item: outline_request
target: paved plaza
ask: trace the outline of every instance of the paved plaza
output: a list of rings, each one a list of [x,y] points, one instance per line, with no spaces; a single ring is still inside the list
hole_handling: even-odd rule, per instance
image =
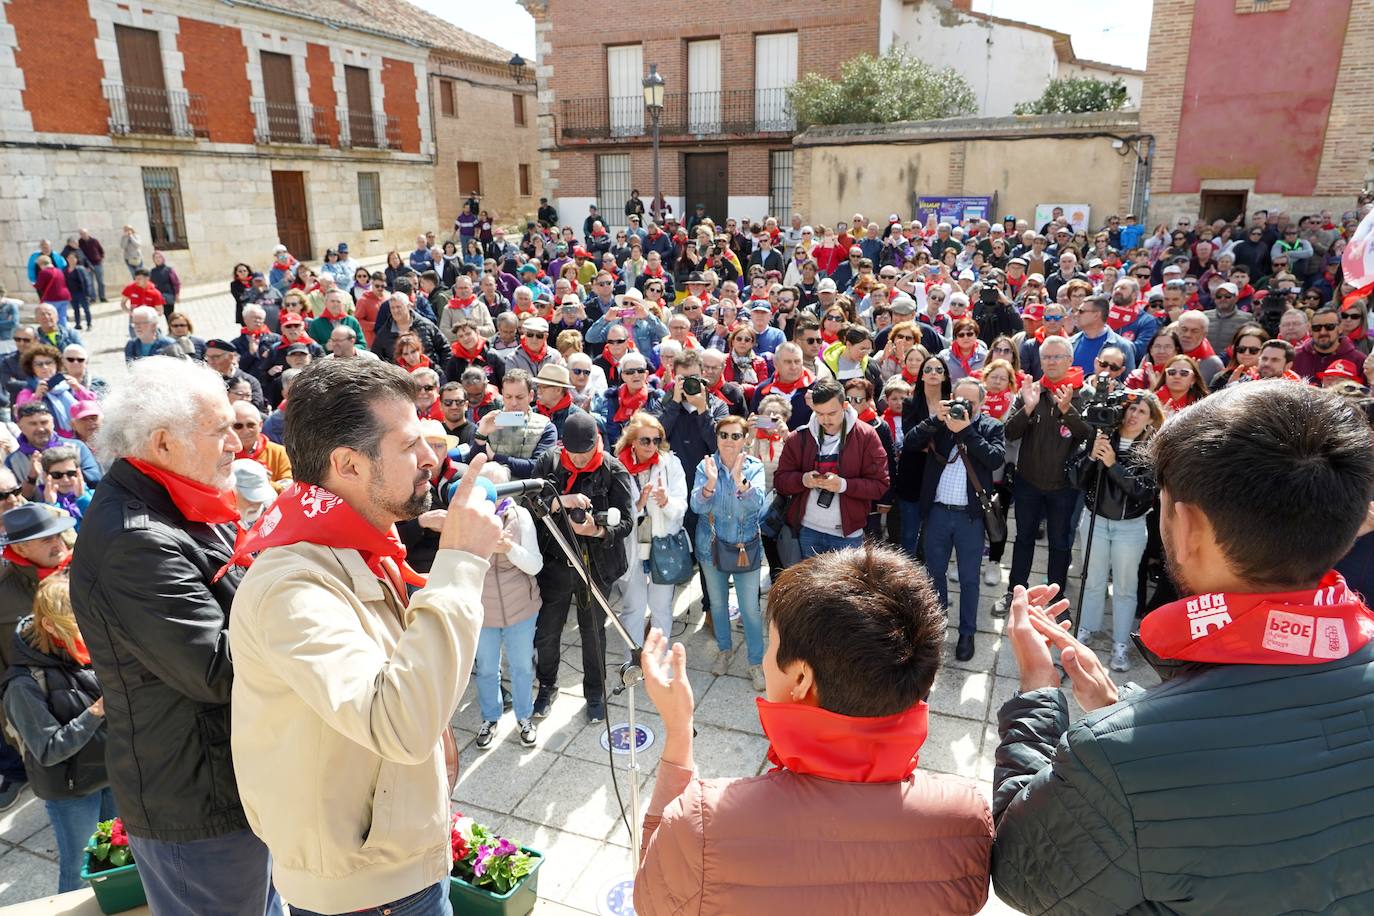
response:
[[[473,744],[480,721],[474,688],[470,686],[454,719],[460,737],[461,777],[454,797],[458,808],[512,839],[542,851],[547,857],[540,873],[538,914],[595,913],[604,888],[629,874],[629,835],[621,819],[602,740],[606,728],[587,725],[581,694],[580,650],[575,620],[569,620],[559,678],[561,695],[540,727],[538,747],[521,749],[511,714],[505,715],[493,746],[481,752]],[[920,755],[921,769],[954,774],[973,781],[991,799],[998,708],[1016,691],[1016,665],[1009,645],[1000,635],[1004,621],[991,619],[986,610],[996,590],[984,588],[976,655],[967,664],[953,660],[955,629],[948,630],[945,660],[932,692],[929,737]],[[696,581],[678,596],[675,634],[687,647],[689,672],[697,703],[696,764],[702,776],[743,776],[764,771],[767,745],[759,724],[743,651],[736,652],[727,677],[712,677],[703,658],[710,636],[697,605]],[[57,880],[56,848],[43,806],[29,793],[22,804],[0,816],[0,906],[52,894]],[[104,305],[97,313],[97,330],[86,335],[97,373],[114,382],[123,376],[122,346],[127,335],[117,305]],[[234,331],[227,285],[210,290],[188,290],[181,308],[192,317],[198,336],[230,336]],[[642,799],[647,804],[662,744],[662,725],[640,689],[638,718],[655,736],[639,758]],[[1158,679],[1137,658],[1131,671],[1113,678],[1150,685]],[[616,754],[618,787],[628,806],[627,756]],[[625,721],[625,697],[610,700],[611,725]],[[608,632],[608,660],[615,662],[623,651],[614,634]],[[1012,912],[993,897],[984,913]],[[1045,573],[1044,545],[1037,551],[1035,575]],[[950,602],[957,605],[957,583],[951,582]],[[742,630],[734,626],[735,643],[742,646]]]

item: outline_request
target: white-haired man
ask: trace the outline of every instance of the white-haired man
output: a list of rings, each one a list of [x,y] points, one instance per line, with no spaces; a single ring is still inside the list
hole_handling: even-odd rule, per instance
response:
[[[238,514],[230,487],[232,462],[241,445],[221,375],[189,361],[154,355],[130,365],[129,378],[105,400],[106,421],[99,442],[113,463],[85,514],[71,570],[71,594],[76,616],[105,692],[108,774],[153,913],[276,914],[282,910],[271,884],[269,851],[251,830],[240,801],[230,749],[230,695],[233,676],[228,634],[228,612],[242,573],[236,568],[216,577],[233,552]]]
[[[265,386],[269,378],[267,374],[273,363],[273,353],[282,341],[281,335],[273,332],[267,324],[267,311],[259,305],[247,304],[242,309],[243,325],[240,334],[233,342],[239,356],[239,368],[256,378]]]
[[[160,314],[158,310],[150,306],[137,306],[131,312],[130,320],[134,334],[125,344],[125,360],[130,363],[136,360],[155,355],[174,355],[177,346],[171,338],[161,333],[159,326]]]

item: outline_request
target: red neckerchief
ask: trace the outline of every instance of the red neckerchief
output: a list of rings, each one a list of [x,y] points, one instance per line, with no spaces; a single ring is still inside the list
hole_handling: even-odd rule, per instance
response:
[[[55,567],[44,567],[38,566],[20,555],[10,544],[3,548],[3,558],[14,565],[31,567],[35,569],[40,582],[55,573],[67,568],[70,563],[72,555],[70,551]],[[89,659],[84,663],[89,663]]]
[[[1140,626],[1140,638],[1156,656],[1183,661],[1222,664],[1319,664],[1349,656],[1374,639],[1374,615],[1357,594],[1349,590],[1342,576],[1333,570],[1324,576],[1316,589],[1279,593],[1218,593],[1193,596],[1163,606],[1146,616]]]
[[[79,634],[73,638],[73,642],[69,644],[55,636],[49,636],[53,644],[65,651],[74,660],[84,666],[90,666],[92,662],[89,650]]]
[[[618,397],[618,406],[614,416],[615,423],[623,423],[629,419],[635,411],[642,409],[647,403],[649,392],[647,385],[641,388],[637,396],[630,392],[627,385],[623,385],[619,388]]]
[[[482,357],[487,346],[486,340],[479,337],[479,342],[476,348],[472,350],[465,349],[461,344],[455,341],[451,346],[451,353],[456,358],[464,359],[470,362]]]
[[[911,776],[917,767],[918,753],[928,734],[928,704],[922,701],[903,712],[885,717],[851,717],[801,703],[774,703],[762,698],[756,698],[761,726],[770,742],[768,758],[775,768],[798,774],[851,783],[881,783],[902,781]]]
[[[917,387],[920,377],[919,373],[914,375],[909,373],[908,369],[903,365],[901,372],[901,378],[909,384],[913,386],[913,388]]]
[[[642,462],[636,461],[632,446],[628,445],[618,453],[617,457],[631,476],[636,476],[659,463],[659,453],[656,449],[647,460]]]
[[[1112,300],[1109,309],[1107,324],[1114,331],[1119,331],[1137,317],[1143,304],[1138,300],[1130,304],[1123,306],[1117,304]]]
[[[962,366],[965,376],[971,375],[975,371],[971,365],[971,361],[977,353],[977,343],[975,342],[970,352],[965,356],[960,353],[957,342],[951,346],[950,352]]]
[[[484,390],[483,396],[481,400],[475,407],[477,409],[484,407],[493,402],[499,392],[493,385],[488,384]]]
[[[1070,368],[1066,374],[1057,381],[1051,380],[1047,377],[1042,377],[1041,382],[1043,388],[1050,393],[1054,393],[1067,385],[1076,390],[1082,387],[1084,379],[1081,367],[1074,366]]]
[[[799,389],[808,388],[814,381],[809,371],[804,369],[802,374],[797,379],[790,383],[782,381],[775,376],[767,384],[765,394],[775,392],[790,396]]]
[[[250,566],[251,556],[269,548],[304,542],[331,548],[357,551],[371,572],[380,580],[390,583],[404,604],[406,597],[405,584],[423,586],[426,580],[405,563],[406,550],[393,526],[387,534],[380,532],[342,499],[324,488],[297,481],[280,494],[276,501],[240,539],[228,563],[216,573],[216,580],[233,565]]]
[[[259,460],[259,456],[265,451],[267,440],[265,434],[260,433],[252,446],[247,449],[239,451],[235,456],[236,459],[244,459]]]
[[[784,439],[788,433],[785,427],[777,429],[770,430],[759,428],[754,428],[754,436],[756,440],[768,441],[769,445],[769,453],[768,457],[770,461],[774,460],[775,454],[776,444]]]
[[[417,414],[420,419],[430,419],[444,422],[444,416],[442,407],[441,398],[437,398],[426,410],[422,411],[417,407]]]
[[[302,336],[292,339],[288,339],[283,334],[282,341],[276,349],[283,350],[297,343],[309,345],[313,343],[313,339],[302,332]]]
[[[232,491],[222,491],[131,457],[125,459],[132,467],[165,488],[178,510],[188,521],[201,522],[207,524],[222,524],[237,521],[240,517]]]
[[[876,410],[871,404],[866,406],[862,411],[858,413],[857,419],[862,422],[872,425],[878,418]]]
[[[644,276],[660,279],[664,277],[664,269],[661,265],[656,272],[650,268],[646,266],[643,271]]]
[[[1346,335],[1347,339],[1352,341],[1356,341],[1366,338],[1367,330],[1365,326],[1362,325]]]
[[[823,329],[820,331],[822,340],[825,345],[829,345],[838,342],[838,332],[828,331]]]
[[[565,448],[561,449],[560,464],[563,469],[568,471],[570,475],[563,493],[570,493],[579,474],[594,472],[601,467],[604,459],[604,451],[598,438],[598,440],[590,460],[585,466],[580,468],[574,465],[569,458],[569,453]]]
[[[1155,392],[1163,409],[1170,412],[1176,412],[1194,403],[1191,390],[1185,392],[1180,397],[1176,398],[1170,393],[1166,386],[1160,386]]]
[[[431,361],[427,355],[421,353],[420,362],[412,366],[404,362],[402,358],[397,357],[396,364],[409,372],[414,372],[422,368],[431,368]]]
[[[1015,392],[1009,388],[1001,392],[987,392],[983,407],[985,414],[995,419],[1001,420],[1008,413]]]
[[[246,327],[241,327],[241,334],[252,337],[258,337],[264,334],[271,333],[270,328],[264,324],[264,325],[255,329],[250,329]]]
[[[895,446],[900,444],[897,435],[897,422],[900,418],[900,412],[894,412],[891,407],[885,409],[882,417],[889,429]]]
[[[571,406],[573,400],[571,391],[565,391],[563,396],[555,406],[548,408],[541,404],[536,403],[536,410],[542,415],[550,419],[554,414]]]
[[[471,307],[478,297],[474,294],[464,299],[459,299],[456,297],[450,298],[447,303],[446,307],[450,309],[465,309]]]
[[[547,350],[547,342],[543,343],[538,351],[531,350],[526,343],[526,339],[522,336],[520,340],[520,348],[528,355],[532,362],[536,365],[540,364],[545,357]]]

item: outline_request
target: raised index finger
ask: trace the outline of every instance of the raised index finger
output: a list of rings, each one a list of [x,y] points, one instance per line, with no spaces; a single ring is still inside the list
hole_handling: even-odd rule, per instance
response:
[[[479,453],[472,457],[467,469],[453,493],[450,499],[450,504],[457,505],[465,505],[470,502],[476,481],[482,468],[488,459],[485,453]]]

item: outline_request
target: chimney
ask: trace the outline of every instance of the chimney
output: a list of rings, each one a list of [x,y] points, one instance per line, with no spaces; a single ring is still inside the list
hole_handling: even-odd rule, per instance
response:
[[[951,6],[956,9],[965,12],[972,12],[972,0],[949,0]]]

